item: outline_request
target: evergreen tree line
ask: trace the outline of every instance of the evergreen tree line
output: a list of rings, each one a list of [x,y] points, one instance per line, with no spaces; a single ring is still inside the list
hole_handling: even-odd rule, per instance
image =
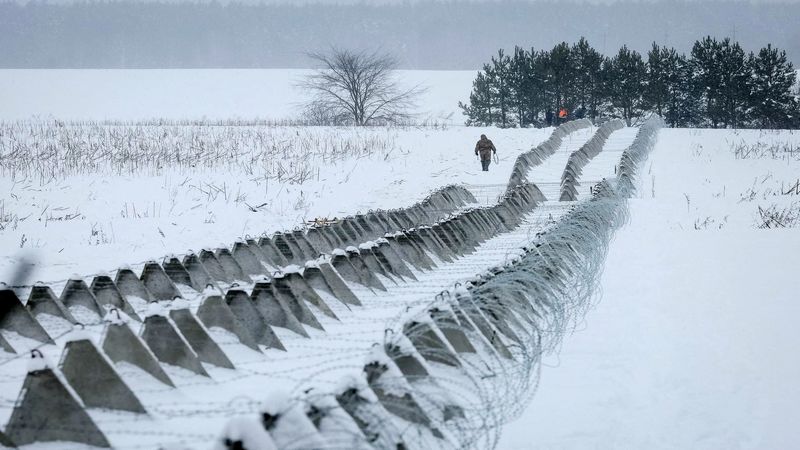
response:
[[[554,125],[566,120],[586,117],[593,119],[623,118],[629,126],[650,113],[659,113],[671,127],[800,128],[800,93],[796,84],[797,74],[785,52],[769,45],[755,53],[746,53],[736,41],[707,37],[694,43],[689,56],[655,43],[645,56],[624,46],[612,57],[603,56],[583,38],[573,46],[563,42],[548,51],[516,47],[511,55],[501,50],[484,66],[474,81],[468,104],[458,104],[468,118],[467,125],[511,127]]]

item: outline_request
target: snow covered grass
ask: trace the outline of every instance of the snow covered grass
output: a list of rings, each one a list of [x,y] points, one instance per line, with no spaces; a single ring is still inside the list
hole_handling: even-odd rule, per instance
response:
[[[74,273],[89,274],[193,249],[231,244],[237,238],[290,229],[316,217],[337,217],[371,209],[405,207],[425,197],[430,190],[456,182],[482,186],[474,190],[482,203],[494,203],[517,155],[546,138],[551,130],[508,130],[434,126],[383,128],[342,128],[208,123],[116,125],[97,123],[75,124],[46,121],[26,121],[0,124],[0,193],[0,245],[7,250],[0,258],[0,275],[5,279],[22,260],[35,265],[34,280],[53,281]],[[494,139],[501,162],[488,173],[482,172],[472,150],[477,137],[484,132]]]

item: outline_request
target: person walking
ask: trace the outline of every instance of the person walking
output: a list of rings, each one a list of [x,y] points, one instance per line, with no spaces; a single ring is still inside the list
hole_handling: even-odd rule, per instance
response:
[[[479,141],[476,143],[475,150],[475,155],[479,155],[482,167],[482,171],[488,171],[489,166],[491,162],[492,156],[494,153],[496,156],[496,149],[492,141],[487,138],[485,134],[482,134]]]

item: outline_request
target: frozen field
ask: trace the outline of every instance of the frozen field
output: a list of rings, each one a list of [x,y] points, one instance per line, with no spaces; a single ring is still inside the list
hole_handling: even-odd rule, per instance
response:
[[[294,228],[316,217],[340,217],[370,210],[408,207],[443,185],[462,184],[482,206],[494,205],[507,185],[515,158],[549,138],[554,129],[499,129],[463,127],[453,105],[468,94],[473,73],[413,72],[403,74],[407,83],[430,83],[423,107],[439,123],[433,126],[364,129],[280,126],[261,124],[61,124],[29,118],[34,115],[76,120],[140,120],[163,116],[166,120],[288,118],[299,93],[289,91],[294,71],[52,71],[0,71],[0,97],[12,99],[0,106],[2,157],[0,188],[0,280],[47,281],[58,294],[71,274],[89,277],[127,264],[140,271],[143,262]],[[612,241],[593,306],[555,352],[544,355],[541,371],[525,372],[537,386],[534,397],[507,399],[497,415],[509,424],[486,422],[487,439],[473,442],[476,448],[526,449],[645,448],[673,449],[792,448],[798,440],[796,404],[800,401],[797,317],[796,269],[800,259],[800,133],[787,131],[664,129],[639,173],[637,195],[629,201],[630,219]],[[305,326],[309,339],[279,326],[274,329],[286,349],[251,350],[219,327],[209,330],[237,370],[203,364],[210,378],[168,365],[167,372],[178,388],[168,388],[132,365],[118,364],[118,371],[140,398],[149,416],[89,408],[90,414],[115,448],[209,448],[232,417],[254,417],[274,390],[302,396],[305,389],[333,390],[342,376],[359,374],[372,346],[411,312],[430,303],[439,292],[512,258],[569,210],[570,203],[558,201],[560,182],[568,158],[599,130],[595,125],[568,134],[549,158],[526,174],[549,200],[526,214],[518,228],[488,238],[472,252],[448,261],[430,254],[437,267],[424,271],[411,267],[417,281],[380,276],[386,292],[347,282],[363,305],[352,306],[323,295],[338,321],[310,305],[325,331]],[[0,429],[16,404],[28,364],[26,350],[37,343],[4,330],[2,334],[18,354],[0,352]],[[590,198],[590,187],[604,178],[613,178],[623,150],[632,144],[638,129],[626,127],[611,134],[599,155],[586,165],[577,188],[581,201]],[[65,341],[86,335],[98,344],[106,324],[87,321],[84,331],[68,335],[69,323],[58,319],[44,323],[58,344],[40,346],[52,365],[58,362]],[[484,174],[473,154],[475,140],[485,132],[498,148],[499,162]],[[181,286],[182,299],[164,307],[197,309],[204,296]],[[83,448],[59,443],[24,448]],[[149,309],[142,301],[133,305],[143,318]],[[417,436],[410,441],[431,447],[427,436]],[[443,380],[464,381],[452,371]],[[24,302],[28,288],[17,289]],[[153,90],[153,79],[165,81]]]

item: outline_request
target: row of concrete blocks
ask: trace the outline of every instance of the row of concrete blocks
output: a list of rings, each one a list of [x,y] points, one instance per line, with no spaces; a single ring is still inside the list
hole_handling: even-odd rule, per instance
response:
[[[560,187],[560,201],[576,201],[578,195],[577,188],[583,168],[595,157],[601,152],[609,136],[616,131],[624,128],[624,122],[619,119],[613,119],[602,124],[592,138],[579,149],[572,153],[569,158],[562,175]]]
[[[407,436],[427,438],[430,447],[436,447],[436,439],[447,439],[447,430],[439,425],[465,417],[463,407],[447,393],[447,389],[430,372],[437,364],[465,370],[475,370],[462,362],[462,353],[488,352],[491,357],[513,360],[515,355],[511,350],[514,346],[523,347],[530,344],[531,331],[547,325],[547,317],[552,317],[560,306],[550,302],[555,293],[567,291],[569,280],[580,269],[581,257],[559,259],[554,266],[544,265],[530,280],[512,273],[520,262],[540,256],[540,250],[532,246],[523,249],[523,255],[470,280],[465,290],[441,298],[421,314],[405,322],[400,336],[392,334],[380,351],[373,351],[364,366],[362,379],[350,380],[340,389],[328,395],[312,392],[294,403],[283,405],[277,415],[272,409],[262,412],[260,422],[266,431],[263,436],[246,436],[226,430],[217,447],[227,449],[284,448],[298,442],[314,443],[315,448],[330,448],[346,442],[350,448],[408,448]],[[653,122],[633,145],[627,157],[632,163],[640,162],[659,125]],[[622,195],[604,181],[596,188],[594,198]],[[614,221],[610,217],[597,223],[598,227],[611,226]],[[588,254],[597,249],[589,242],[583,242],[583,248]],[[559,242],[574,251],[569,242]],[[594,233],[598,238],[605,233]]]
[[[508,184],[509,188],[524,182],[527,180],[527,175],[530,169],[539,165],[550,156],[557,151],[561,144],[564,137],[579,130],[592,126],[592,122],[587,119],[581,119],[567,122],[556,128],[548,139],[536,147],[527,152],[520,154],[515,161]]]
[[[432,373],[439,365],[467,371],[474,370],[474,361],[465,365],[462,355],[480,353],[485,360],[497,359],[514,360],[516,355],[511,348],[529,345],[531,330],[543,326],[559,307],[546,301],[553,296],[548,290],[564,291],[575,270],[575,258],[566,260],[556,267],[548,267],[531,280],[516,276],[506,279],[526,258],[539,256],[536,246],[531,246],[506,264],[492,268],[468,281],[462,290],[439,297],[425,310],[405,322],[399,335],[389,334],[380,350],[373,349],[364,366],[362,378],[344,382],[342,387],[326,395],[313,391],[295,402],[282,405],[280,414],[262,410],[260,421],[267,432],[262,436],[243,436],[226,429],[218,445],[220,449],[286,448],[297,442],[310,442],[316,448],[332,448],[344,442],[351,448],[410,448],[407,435],[416,441],[427,438],[426,447],[446,447],[444,440],[437,445],[437,439],[449,439],[447,423],[464,418],[464,407]]]
[[[107,275],[95,276],[88,287],[82,279],[69,279],[60,296],[56,297],[49,286],[36,285],[31,290],[26,307],[34,317],[43,313],[50,314],[76,324],[76,320],[70,312],[71,307],[80,306],[102,318],[107,309],[114,308],[137,320],[141,320],[125,297],[133,296],[148,301],[171,300],[182,295],[176,285],[185,285],[201,293],[207,285],[218,282],[231,283],[237,280],[250,283],[253,276],[265,276],[291,263],[300,264],[321,254],[379,237],[387,230],[397,230],[437,220],[467,203],[476,201],[467,190],[460,186],[451,185],[434,192],[421,202],[409,208],[389,211],[375,211],[346,218],[334,225],[312,228],[306,233],[299,231],[275,234],[272,238],[250,239],[234,244],[232,249],[203,250],[198,254],[191,253],[180,259],[174,256],[167,257],[161,265],[154,261],[145,264],[140,277],[128,268],[118,270],[114,281]],[[53,343],[49,335],[39,326],[26,322],[12,330],[24,336],[47,343]],[[7,351],[15,351],[0,335],[0,346]]]
[[[299,402],[279,408],[280,413],[263,411],[259,420],[265,432],[258,441],[254,436],[242,437],[232,428],[225,433],[218,444],[221,449],[285,448],[300,442],[308,442],[312,448],[324,448],[347,441],[348,448],[408,448],[402,436],[409,425],[427,428],[432,439],[441,439],[445,436],[434,424],[463,417],[462,408],[454,401],[441,402],[432,413],[429,404],[423,405],[412,387],[418,384],[429,386],[437,383],[430,375],[430,364],[435,363],[457,368],[462,367],[460,353],[476,353],[479,348],[487,349],[500,358],[512,359],[509,343],[520,340],[511,328],[521,325],[505,315],[497,313],[496,305],[476,303],[469,295],[455,295],[447,306],[440,304],[427,310],[425,319],[406,322],[400,335],[384,344],[384,351],[365,363],[363,379],[352,380],[340,390],[331,394],[312,393]],[[450,245],[462,252],[469,252],[482,240],[498,231],[511,229],[519,225],[522,216],[545,199],[536,187],[529,184],[516,187],[494,207],[468,211],[452,220],[462,222],[455,227],[472,237],[472,242],[460,239],[458,233],[450,235]],[[411,230],[410,243],[420,239],[422,245],[440,257],[448,257],[442,250],[444,242],[436,240],[437,232],[427,233],[421,229]]]
[[[139,338],[123,322],[106,324],[100,351],[88,340],[70,341],[65,348],[60,367],[64,377],[86,406],[146,413],[140,402],[115,372],[110,362],[125,362],[134,364],[170,386],[174,385],[159,364],[165,363],[185,368],[203,376],[209,376],[200,362],[228,368],[234,366],[207,332],[207,328],[219,327],[234,333],[243,344],[260,352],[259,345],[285,350],[270,326],[280,326],[307,336],[301,324],[323,329],[305,302],[309,302],[331,317],[336,317],[315,290],[325,291],[345,303],[361,304],[342,278],[375,289],[386,289],[374,273],[380,273],[390,280],[415,279],[406,263],[423,271],[436,265],[426,252],[431,252],[444,260],[472,251],[476,245],[500,230],[514,228],[520,216],[543,198],[534,185],[519,186],[493,208],[474,209],[431,226],[388,235],[377,242],[333,254],[331,258],[310,262],[302,273],[294,271],[257,282],[251,294],[239,289],[229,289],[224,297],[213,295],[205,297],[195,316],[189,309],[171,310],[169,316],[153,315],[146,317]],[[24,384],[23,394],[6,429],[9,437],[19,444],[56,440],[76,441],[102,446],[108,442],[87,415],[76,413],[81,405],[60,382],[53,370],[46,368],[29,373]],[[24,307],[12,290],[0,291],[0,304],[8,307],[0,320],[1,327],[18,333],[36,329],[38,333],[19,334],[48,343],[53,342],[33,316],[53,311],[65,318],[74,304],[75,292],[81,293],[80,298],[93,300],[93,291],[80,280],[72,280],[64,290],[71,293],[57,298],[43,285],[30,294],[38,307],[31,310]],[[107,280],[125,301],[125,292],[154,292],[163,296],[165,285],[177,292],[169,272],[155,263],[143,272],[142,279],[118,276],[117,283]],[[49,427],[48,423],[61,423],[60,427]],[[53,411],[51,415],[42,415],[41,411]],[[94,368],[86,374],[85,367]]]

